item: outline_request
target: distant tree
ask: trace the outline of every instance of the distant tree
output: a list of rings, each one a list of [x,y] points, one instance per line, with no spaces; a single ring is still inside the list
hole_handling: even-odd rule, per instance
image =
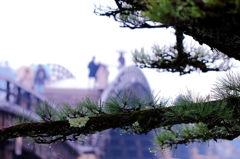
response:
[[[240,101],[239,95],[240,91],[240,74],[228,73],[225,77],[219,78],[214,88],[211,100],[209,96],[205,97],[193,97],[191,92],[185,95],[183,94],[179,100],[173,104],[168,100],[155,97],[151,98],[143,98],[131,93],[117,94],[104,103],[95,103],[88,99],[81,101],[74,110],[68,105],[57,111],[50,109],[46,103],[43,107],[37,107],[37,112],[42,120],[38,122],[22,122],[16,125],[6,128],[0,129],[0,139],[7,139],[22,136],[27,136],[33,138],[36,143],[51,143],[59,141],[72,140],[77,140],[83,135],[94,133],[111,128],[121,128],[129,132],[137,134],[145,134],[154,129],[161,128],[159,135],[156,136],[156,140],[160,148],[174,148],[180,144],[188,144],[192,142],[203,142],[221,139],[232,140],[240,135],[240,109],[239,105]],[[135,50],[133,56],[136,63],[142,67],[157,68],[161,70],[172,72],[178,72],[182,75],[197,70],[204,72],[213,71],[223,71],[229,69],[229,57],[240,61],[240,0],[115,0],[116,4],[116,8],[107,7],[105,8],[96,8],[95,14],[106,16],[111,16],[122,24],[122,27],[127,27],[132,29],[143,28],[164,28],[173,27],[176,31],[176,46],[161,48],[156,45],[154,46],[152,55],[148,54],[143,50]],[[192,36],[197,41],[201,44],[206,44],[210,47],[212,52],[208,52],[201,48],[192,49],[184,47],[183,41],[184,34]],[[187,125],[174,130],[172,127],[178,124],[185,124]]]

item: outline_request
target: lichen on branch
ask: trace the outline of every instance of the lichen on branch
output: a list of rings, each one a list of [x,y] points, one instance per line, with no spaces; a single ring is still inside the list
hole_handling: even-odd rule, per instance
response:
[[[69,118],[68,120],[71,127],[79,127],[80,128],[85,126],[89,119],[89,117],[81,117],[79,118]]]

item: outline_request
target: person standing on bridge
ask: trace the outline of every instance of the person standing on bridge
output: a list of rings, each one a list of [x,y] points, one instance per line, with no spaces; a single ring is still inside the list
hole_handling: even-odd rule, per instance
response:
[[[100,95],[102,94],[102,92],[106,89],[108,85],[108,81],[109,71],[106,65],[105,64],[101,64],[100,67],[96,73],[97,81],[97,88]]]
[[[34,78],[35,88],[34,86],[35,90],[36,91],[42,95],[44,95],[44,85],[45,81],[47,78],[46,72],[45,71],[42,66],[43,65],[39,65],[38,68],[37,72],[36,73],[35,80]]]
[[[125,59],[123,55],[125,52],[123,51],[118,51],[119,55],[120,55],[118,59],[119,63],[118,69],[120,70],[125,67]]]
[[[17,70],[17,74],[19,79],[19,82],[24,86],[22,87],[26,87],[22,90],[25,90],[25,88],[29,89],[33,89],[34,87],[34,81],[35,73],[33,69],[31,67],[27,66],[23,66],[21,67]],[[30,96],[28,91],[24,91],[22,95],[23,95],[24,100],[29,100]],[[24,107],[27,106],[25,102],[23,104]]]
[[[97,81],[96,73],[99,68],[99,65],[95,64],[95,56],[93,56],[92,60],[88,65],[89,73],[88,77],[89,77],[88,87],[90,88],[93,87],[91,88],[96,88],[96,79]]]
[[[34,88],[34,82],[35,72],[31,69],[32,68],[27,66],[23,66],[19,68],[17,72],[19,80],[20,83],[27,88],[32,89]]]

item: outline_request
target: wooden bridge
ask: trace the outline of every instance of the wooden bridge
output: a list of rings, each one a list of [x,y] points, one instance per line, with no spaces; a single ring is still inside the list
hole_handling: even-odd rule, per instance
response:
[[[130,158],[134,157],[140,159],[153,159],[157,157],[150,153],[148,149],[151,145],[150,139],[153,137],[151,135],[145,136],[135,136],[123,137],[126,135],[119,136],[119,134],[111,130],[107,130],[100,134],[95,134],[84,137],[88,147],[76,142],[66,142],[58,144],[44,145],[35,144],[29,140],[20,138],[3,141],[0,142],[0,158],[9,159],[23,159],[27,158],[36,159],[110,159]],[[62,102],[67,102],[71,104],[77,100],[87,96],[94,100],[98,100],[100,96],[96,90],[80,89],[70,89],[48,88],[45,89],[45,98],[34,91],[23,86],[17,82],[0,75],[0,81],[5,82],[5,87],[0,89],[0,128],[10,126],[13,122],[12,118],[24,117],[28,118],[30,117],[33,121],[40,117],[34,113],[34,106],[47,100],[53,101],[55,104],[51,105],[53,109],[57,109],[58,104]],[[119,72],[119,74],[116,78],[104,92],[101,96],[101,101],[106,101],[111,93],[116,91],[123,92],[123,89],[134,90],[139,93],[144,93],[151,94],[147,81],[141,71],[134,66],[131,66]]]

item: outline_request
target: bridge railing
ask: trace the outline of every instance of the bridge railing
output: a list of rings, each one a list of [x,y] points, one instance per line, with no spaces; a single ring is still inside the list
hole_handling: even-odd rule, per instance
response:
[[[3,98],[0,98],[0,102],[3,101],[8,103],[9,106],[10,108],[13,103],[15,106],[19,106],[23,109],[26,109],[30,111],[31,112],[33,111],[34,113],[34,107],[36,104],[40,104],[43,103],[48,100],[47,98],[39,94],[32,89],[30,89],[24,86],[20,83],[16,81],[4,76],[0,74],[0,96]],[[50,104],[50,105],[52,109],[57,109],[56,105],[53,103]],[[91,141],[89,139],[89,142],[87,142],[88,145],[92,145]]]
[[[10,103],[9,105],[10,107],[12,102],[15,106],[19,106],[30,111],[34,111],[34,107],[36,104],[40,104],[46,101],[47,101],[47,99],[36,92],[35,91],[24,86],[20,83],[16,81],[4,76],[0,74],[0,83],[3,85],[0,85],[0,96],[3,98],[0,98],[0,102],[3,101]],[[96,134],[92,136],[87,136],[85,141],[87,146],[85,146],[80,143],[76,144],[77,143],[72,144],[74,143],[67,142],[70,146],[73,144],[76,150],[79,153],[83,153],[91,151],[91,152],[94,151],[96,156],[100,156],[103,152],[101,152],[102,146],[103,145],[99,145],[99,141],[101,144],[104,141],[100,134]],[[57,109],[55,105],[51,104],[52,109]],[[77,147],[75,146],[78,145]]]
[[[45,97],[39,94],[32,89],[30,89],[24,86],[18,82],[2,75],[0,73],[0,79],[1,83],[0,90],[1,99],[0,100],[4,100],[10,103],[14,103],[15,104],[23,107],[24,108],[32,111],[34,106],[34,105],[39,104],[47,100]]]

